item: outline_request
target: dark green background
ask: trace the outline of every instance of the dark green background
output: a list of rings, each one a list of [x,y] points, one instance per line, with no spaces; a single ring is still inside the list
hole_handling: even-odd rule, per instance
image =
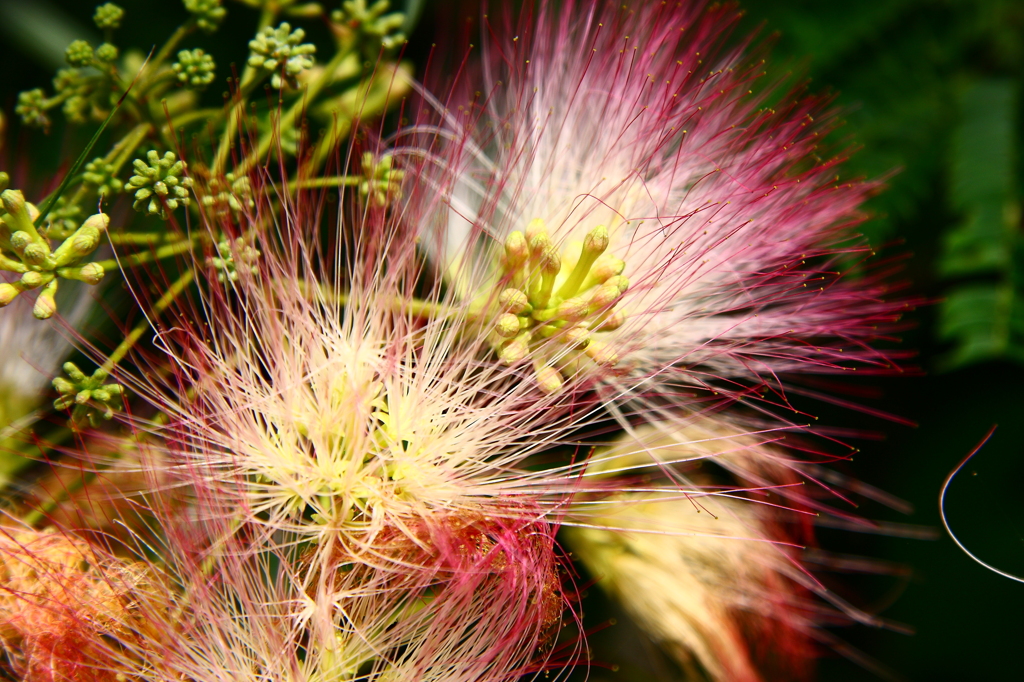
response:
[[[811,91],[832,93],[846,123],[833,137],[835,144],[861,147],[845,170],[849,176],[888,177],[889,190],[870,205],[878,217],[864,228],[884,254],[909,254],[902,277],[909,283],[908,293],[937,301],[964,286],[1004,284],[1019,292],[1019,254],[1011,252],[1003,268],[942,276],[941,259],[955,257],[943,239],[965,221],[964,202],[952,200],[951,185],[957,163],[968,163],[967,176],[1010,163],[1003,201],[1019,202],[1022,195],[1021,143],[1024,139],[1024,3],[993,0],[861,0],[852,4],[811,0],[748,0],[740,34],[754,30],[774,40],[768,78],[811,79]],[[1024,371],[1015,343],[966,362],[951,361],[954,345],[939,335],[940,303],[915,310],[904,345],[917,350],[922,375],[872,379],[864,383],[880,392],[866,403],[918,423],[914,428],[843,410],[814,406],[823,422],[886,434],[884,439],[850,440],[862,450],[847,471],[915,505],[909,517],[872,504],[860,509],[868,517],[940,530],[936,496],[945,476],[994,424],[1000,425],[990,442],[954,483],[948,498],[949,520],[962,539],[979,556],[1005,570],[1024,575]],[[1024,609],[1024,585],[1001,578],[973,563],[941,532],[931,540],[831,532],[822,534],[823,544],[836,551],[879,558],[911,569],[901,576],[848,576],[841,579],[866,607],[878,606],[884,617],[915,628],[913,636],[859,626],[838,631],[838,635],[903,678],[918,681],[1023,679],[1019,661]],[[49,136],[20,130],[11,113],[18,90],[48,86],[55,66],[7,33],[0,38],[3,84],[0,101],[8,118],[8,164],[31,166],[33,175],[54,171],[57,159],[70,160],[81,141],[56,126]],[[957,131],[965,124],[965,94],[976,83],[1000,82],[1014,92],[1011,127],[994,148],[956,148]],[[647,680],[662,675],[642,637],[622,623],[593,636],[596,658],[620,669],[594,668],[592,680]],[[185,15],[178,3],[122,0],[128,16],[119,34],[144,47],[162,41]],[[256,22],[253,12],[229,3],[230,19],[214,39],[199,36],[185,47],[203,46],[223,65],[241,59]],[[433,1],[412,35],[409,56],[421,61],[439,29],[465,20],[466,10]],[[834,681],[878,679],[842,657],[827,654],[819,669],[819,679]],[[51,6],[88,31],[94,3],[71,0],[49,4],[17,2],[46,11]],[[1004,237],[1012,252],[1020,235],[1019,216]],[[588,621],[597,623],[609,617],[601,607],[589,609]],[[15,1],[0,2],[0,22]],[[313,25],[311,35],[324,41],[327,32]],[[221,95],[213,87],[206,97],[215,103]],[[1009,161],[985,157],[1009,152]]]

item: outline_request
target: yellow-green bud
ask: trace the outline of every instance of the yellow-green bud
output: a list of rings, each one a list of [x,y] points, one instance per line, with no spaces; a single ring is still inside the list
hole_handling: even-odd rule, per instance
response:
[[[30,265],[42,265],[46,260],[49,255],[49,250],[44,244],[36,243],[30,243],[24,247],[22,254],[23,260]],[[16,233],[20,235],[25,233]]]
[[[622,311],[614,311],[593,330],[596,331],[602,332],[609,331],[613,331],[619,328],[624,324],[627,317]]]
[[[573,327],[564,332],[563,336],[558,338],[571,347],[580,349],[587,348],[591,341],[590,335],[588,331],[581,327]]]
[[[590,302],[591,308],[595,310],[600,310],[612,304],[620,298],[623,293],[618,286],[609,282],[599,287],[592,296]]]
[[[529,345],[532,334],[528,331],[523,331],[514,339],[507,342],[499,349],[498,354],[500,360],[506,364],[511,365],[524,359],[529,354]]]
[[[543,366],[535,363],[535,378],[540,388],[546,393],[551,394],[555,393],[561,389],[563,385],[563,380],[558,370],[549,366]]]
[[[527,240],[521,231],[512,231],[505,240],[505,251],[507,263],[510,268],[517,268],[525,263],[529,256]]]
[[[598,225],[589,232],[584,239],[583,246],[584,252],[591,254],[595,257],[601,254],[608,248],[610,239],[606,226],[602,225]]]
[[[590,311],[590,302],[582,297],[574,297],[562,302],[557,308],[555,314],[555,318],[565,320],[571,322],[576,322],[582,320],[587,317]]]
[[[500,337],[511,338],[517,335],[520,330],[519,318],[515,315],[510,313],[504,313],[498,317],[495,326],[495,331]]]
[[[104,276],[105,270],[101,264],[93,262],[79,267],[71,267],[61,268],[56,272],[62,278],[81,281],[91,285],[98,284]]]
[[[526,294],[518,289],[512,288],[506,288],[499,296],[499,303],[503,309],[515,315],[529,311],[531,307]]]
[[[37,298],[33,310],[34,317],[41,320],[50,318],[56,313],[57,307],[55,299],[55,295],[58,287],[58,282],[55,278],[45,286]]]
[[[620,293],[624,293],[628,290],[629,284],[628,278],[620,275],[608,279],[605,283],[606,286],[613,286],[617,287]]]
[[[9,183],[10,179],[8,174],[4,172],[0,172],[0,192],[4,191],[9,187]]]
[[[20,279],[20,282],[25,289],[33,289],[41,286],[48,281],[45,275],[36,271],[31,271],[24,273]],[[49,277],[52,278],[52,273]]]
[[[9,283],[0,283],[0,307],[4,307],[8,305],[17,297],[21,290],[14,285]]]
[[[584,289],[606,282],[609,278],[619,275],[624,271],[625,265],[624,261],[610,254],[604,254],[597,259],[591,268],[589,276],[583,285]]]
[[[588,346],[585,351],[587,355],[598,364],[607,365],[613,365],[617,363],[618,357],[608,344],[595,341]]]
[[[19,253],[23,252],[26,248],[33,243],[31,236],[27,232],[19,230],[13,233],[10,238],[12,248]]]

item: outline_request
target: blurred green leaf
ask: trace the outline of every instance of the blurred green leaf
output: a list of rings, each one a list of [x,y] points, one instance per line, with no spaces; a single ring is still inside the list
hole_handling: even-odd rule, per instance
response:
[[[947,278],[982,277],[983,281],[962,281],[953,287],[940,307],[939,338],[954,343],[954,350],[941,364],[948,369],[992,358],[1012,358],[1024,360],[1024,314],[1020,284],[1023,278],[1017,270],[1014,255],[1021,247],[1019,204],[1014,177],[1015,151],[1016,83],[1005,79],[986,79],[968,83],[959,94],[961,122],[953,134],[949,162],[949,204],[964,216],[963,222],[944,235],[943,250],[938,266],[941,274]]]

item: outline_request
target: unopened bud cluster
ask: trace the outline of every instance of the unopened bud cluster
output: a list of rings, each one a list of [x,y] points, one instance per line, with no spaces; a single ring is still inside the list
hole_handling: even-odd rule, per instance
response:
[[[217,255],[207,259],[208,265],[218,270],[217,277],[220,282],[237,281],[239,277],[239,269],[248,269],[251,274],[256,275],[260,271],[255,263],[262,254],[258,249],[247,244],[243,238],[239,237],[232,242],[226,239],[217,243]]]
[[[549,393],[559,390],[563,383],[563,371],[584,358],[602,365],[613,364],[618,360],[606,343],[594,337],[596,333],[614,330],[624,322],[624,316],[613,309],[628,288],[628,281],[622,275],[625,265],[623,261],[605,252],[609,244],[608,230],[602,224],[594,228],[584,238],[577,258],[561,253],[552,242],[542,220],[534,219],[525,232],[515,231],[506,238],[502,260],[504,272],[503,287],[497,298],[501,311],[494,323],[492,342],[500,359],[510,365],[531,358],[540,387]]]
[[[109,217],[102,213],[91,216],[54,250],[45,235],[36,228],[34,221],[39,215],[38,209],[26,201],[20,190],[6,189],[7,175],[0,173],[0,182],[3,210],[0,214],[0,269],[22,275],[17,281],[0,283],[0,307],[9,305],[22,291],[40,289],[33,310],[35,317],[46,320],[57,311],[56,298],[59,278],[79,280],[91,284],[97,284],[103,277],[105,269],[98,263],[79,264],[81,260],[96,249],[109,223]]]
[[[161,157],[157,151],[151,149],[147,154],[146,161],[137,158],[133,163],[135,173],[124,186],[125,191],[134,192],[135,198],[133,208],[137,211],[152,215],[159,215],[164,221],[180,205],[188,206],[190,202],[188,189],[192,186],[192,180],[184,175],[187,166],[185,162],[178,160],[173,152],[168,151]]]
[[[249,44],[251,53],[247,63],[251,67],[265,70],[272,73],[271,84],[274,88],[281,89],[286,81],[290,83],[302,71],[312,67],[314,63],[312,56],[317,49],[312,43],[301,43],[305,36],[305,31],[299,27],[293,31],[289,22],[283,22],[276,28],[266,26]]]
[[[53,387],[61,396],[53,403],[57,410],[71,410],[71,422],[73,426],[80,427],[87,424],[94,427],[98,426],[102,421],[111,419],[115,411],[122,406],[124,391],[120,384],[105,384],[108,374],[100,368],[89,377],[73,363],[67,362],[62,366],[67,378],[59,376],[53,379]]]
[[[340,10],[335,10],[331,15],[332,21],[360,34],[366,42],[370,50],[378,50],[382,47],[389,50],[401,45],[405,40],[405,35],[399,31],[405,20],[404,14],[396,12],[387,13],[391,3],[387,0],[379,0],[368,5],[366,0],[345,0]]]
[[[371,204],[378,207],[386,206],[390,201],[397,201],[401,199],[401,188],[400,184],[404,176],[404,172],[395,168],[393,158],[389,153],[378,158],[368,152],[363,154],[361,162],[364,178],[359,187],[360,195],[368,199]]]

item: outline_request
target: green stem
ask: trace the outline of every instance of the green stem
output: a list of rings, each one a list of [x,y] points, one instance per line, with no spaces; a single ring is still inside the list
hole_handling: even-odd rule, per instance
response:
[[[160,232],[158,233],[132,233],[112,234],[108,233],[108,238],[113,245],[153,245],[165,243],[175,236],[166,232]]]
[[[194,28],[194,22],[190,19],[178,27],[174,34],[172,34],[150,63],[149,68],[155,79],[158,75],[159,69],[170,54],[177,46]],[[141,90],[145,93],[155,81],[150,79]]]
[[[299,181],[293,185],[298,189],[310,189],[315,188],[338,187],[344,186],[347,187],[357,186],[367,179],[361,176],[333,176]]]
[[[269,150],[275,138],[275,134],[279,134],[293,125],[299,116],[306,108],[333,79],[336,71],[348,54],[347,52],[339,51],[334,56],[325,66],[320,75],[311,83],[307,87],[305,91],[281,117],[278,124],[262,135],[258,143],[256,151],[249,154],[239,166],[239,172],[245,173],[262,158]]]
[[[212,167],[212,171],[216,175],[223,174],[232,143],[245,107],[246,98],[250,91],[258,82],[256,77],[259,70],[246,64],[240,82],[238,100],[231,108],[226,127],[220,141]],[[275,19],[277,10],[276,3],[264,3],[257,28],[257,34],[265,28],[271,25]]]
[[[184,126],[194,121],[216,117],[223,113],[223,108],[205,108],[186,112],[172,118],[171,124],[164,124],[163,128],[167,129]]]
[[[191,239],[164,245],[152,251],[134,254],[120,260],[109,259],[98,263],[107,271],[119,268],[124,269],[174,256],[188,251],[195,246],[200,237],[196,236]]]

